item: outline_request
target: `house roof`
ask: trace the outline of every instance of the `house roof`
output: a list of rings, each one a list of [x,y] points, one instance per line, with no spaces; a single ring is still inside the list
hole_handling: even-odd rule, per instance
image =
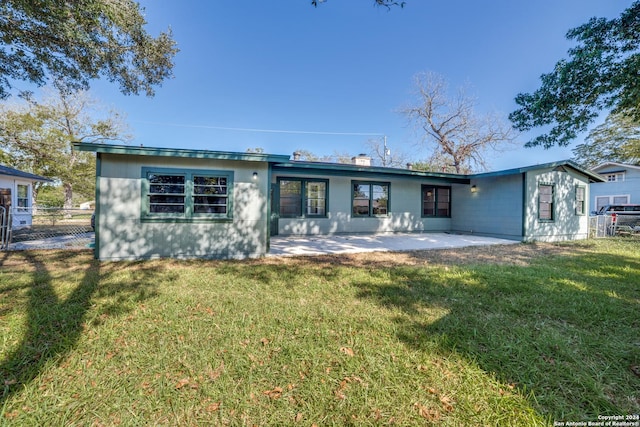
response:
[[[453,183],[469,184],[472,178],[513,175],[535,170],[562,167],[571,169],[589,178],[590,182],[604,182],[603,178],[598,174],[585,169],[574,162],[567,160],[493,172],[466,175],[419,171],[411,169],[407,169],[321,162],[292,161],[288,155],[277,155],[262,153],[248,153],[221,151],[182,149],[104,144],[73,142],[73,148],[82,151],[115,154],[149,156],[161,156],[191,158],[203,158],[225,160],[259,161],[272,163],[274,170],[305,173],[328,174],[338,174],[351,173],[366,177],[396,176],[437,179]]]
[[[610,167],[614,167],[621,168],[621,170],[612,171],[608,171],[605,173],[611,173],[622,172],[627,169],[631,169],[640,170],[640,165],[636,165],[614,162],[604,162],[593,168],[592,167],[592,171],[597,172],[601,171],[603,169]]]
[[[273,166],[274,170],[304,173],[313,173],[326,175],[337,174],[356,174],[359,176],[372,178],[388,176],[396,176],[438,179],[451,183],[470,184],[469,177],[464,175],[421,171],[417,170],[385,167],[365,166],[342,163],[312,162],[302,161],[289,161],[291,162],[278,163]]]
[[[569,168],[589,178],[590,182],[604,182],[605,180],[598,174],[583,168],[576,163],[570,160],[564,160],[560,161],[523,167],[499,171],[494,172],[482,173],[470,175],[470,178],[474,178],[499,176],[503,176],[523,173],[535,170],[557,168]]]
[[[101,153],[147,156],[160,156],[190,158],[200,158],[224,160],[238,160],[251,161],[274,162],[281,162],[289,160],[289,156],[258,153],[248,153],[221,151],[183,149],[120,145],[110,144],[84,143],[72,142],[74,149],[81,151],[85,151]]]
[[[43,177],[39,175],[33,174],[9,167],[8,166],[0,165],[0,175],[11,176],[33,181],[47,182],[51,182],[52,180],[48,178]]]

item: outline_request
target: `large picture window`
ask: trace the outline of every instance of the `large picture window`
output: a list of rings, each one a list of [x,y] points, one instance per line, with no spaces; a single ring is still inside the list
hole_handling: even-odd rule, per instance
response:
[[[545,221],[554,221],[554,188],[553,184],[544,184],[540,183],[538,187],[539,194],[538,197],[538,219]]]
[[[451,217],[451,187],[424,185],[422,187],[422,217]]]
[[[224,219],[231,218],[231,190],[233,179],[233,172],[227,171],[187,170],[142,168],[142,219],[161,219],[191,220],[195,218],[204,219]]]
[[[279,181],[279,213],[281,217],[322,217],[326,216],[327,212],[328,180],[291,178],[281,178]]]
[[[352,212],[353,216],[386,216],[389,212],[389,193],[390,183],[366,182],[352,182]]]

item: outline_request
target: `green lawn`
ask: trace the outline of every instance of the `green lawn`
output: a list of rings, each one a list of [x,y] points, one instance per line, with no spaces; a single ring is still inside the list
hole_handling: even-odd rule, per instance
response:
[[[629,239],[583,241],[558,245],[530,244],[465,250],[232,261],[200,261],[96,262],[89,251],[0,252],[0,424],[39,425],[388,425],[544,425],[559,421],[596,421],[598,415],[623,415],[640,413],[640,242]]]

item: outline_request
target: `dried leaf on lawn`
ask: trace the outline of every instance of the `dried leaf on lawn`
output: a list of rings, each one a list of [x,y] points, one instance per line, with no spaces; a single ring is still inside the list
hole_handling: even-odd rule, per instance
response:
[[[341,352],[350,357],[353,357],[354,355],[354,350],[348,347],[341,347],[340,350]]]
[[[430,409],[427,407],[417,402],[413,406],[417,408],[419,415],[426,419],[430,421],[438,421],[440,418],[440,412],[434,409]]]

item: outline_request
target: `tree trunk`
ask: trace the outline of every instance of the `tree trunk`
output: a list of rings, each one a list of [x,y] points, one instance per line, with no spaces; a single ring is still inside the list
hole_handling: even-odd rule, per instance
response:
[[[73,197],[72,184],[70,183],[65,183],[63,184],[64,194],[64,201],[63,208],[65,213],[64,214],[65,218],[70,218],[71,216],[71,209],[73,208],[73,204],[72,195]]]

